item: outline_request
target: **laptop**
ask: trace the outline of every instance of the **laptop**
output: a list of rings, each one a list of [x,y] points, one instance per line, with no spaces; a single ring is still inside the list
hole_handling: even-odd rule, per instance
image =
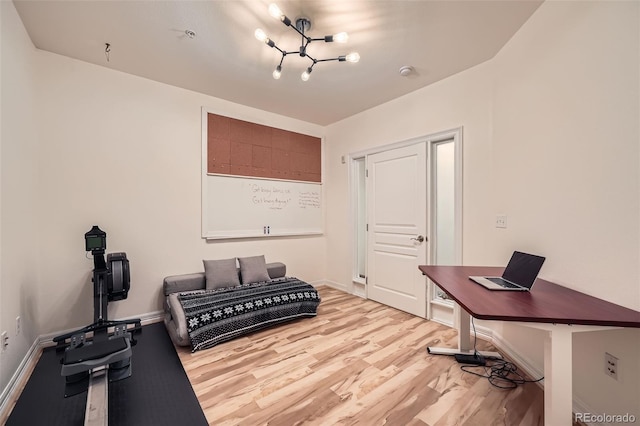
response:
[[[501,277],[491,277],[471,276],[468,278],[490,290],[525,291],[529,291],[533,285],[542,266],[545,260],[545,257],[514,251],[510,260]]]

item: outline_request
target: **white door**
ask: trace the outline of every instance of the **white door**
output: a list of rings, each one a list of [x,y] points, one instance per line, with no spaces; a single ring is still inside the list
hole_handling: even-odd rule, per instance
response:
[[[371,299],[424,318],[426,314],[426,281],[419,270],[417,265],[426,264],[428,241],[426,234],[427,224],[427,165],[426,142],[369,155],[367,159],[368,240],[367,283],[367,296]]]

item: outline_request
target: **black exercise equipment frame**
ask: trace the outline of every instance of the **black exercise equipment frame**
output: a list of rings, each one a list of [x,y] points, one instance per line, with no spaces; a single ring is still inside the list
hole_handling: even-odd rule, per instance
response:
[[[95,226],[85,234],[86,250],[92,253],[94,262],[93,277],[92,276],[94,299],[94,322],[79,329],[54,337],[57,352],[65,352],[61,360],[62,374],[66,378],[65,387],[65,398],[86,391],[89,384],[89,375],[94,367],[109,365],[108,375],[110,381],[120,380],[131,376],[130,356],[132,347],[137,343],[132,334],[141,333],[141,320],[137,318],[122,320],[108,320],[107,308],[109,301],[125,300],[128,296],[130,273],[126,253],[111,253],[104,257],[106,246],[106,233]],[[92,333],[92,337],[88,338],[87,333]]]

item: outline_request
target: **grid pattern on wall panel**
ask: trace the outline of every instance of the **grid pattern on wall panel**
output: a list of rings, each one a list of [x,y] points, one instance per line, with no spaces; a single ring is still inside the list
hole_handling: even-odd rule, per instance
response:
[[[321,182],[321,142],[320,138],[235,119],[219,115],[208,113],[207,120],[207,173],[220,174],[314,182]]]

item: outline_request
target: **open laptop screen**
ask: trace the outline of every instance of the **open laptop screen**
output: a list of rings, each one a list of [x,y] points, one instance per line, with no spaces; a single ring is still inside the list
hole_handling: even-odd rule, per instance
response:
[[[514,252],[502,276],[506,280],[527,288],[531,288],[546,258],[540,256],[514,251]]]

